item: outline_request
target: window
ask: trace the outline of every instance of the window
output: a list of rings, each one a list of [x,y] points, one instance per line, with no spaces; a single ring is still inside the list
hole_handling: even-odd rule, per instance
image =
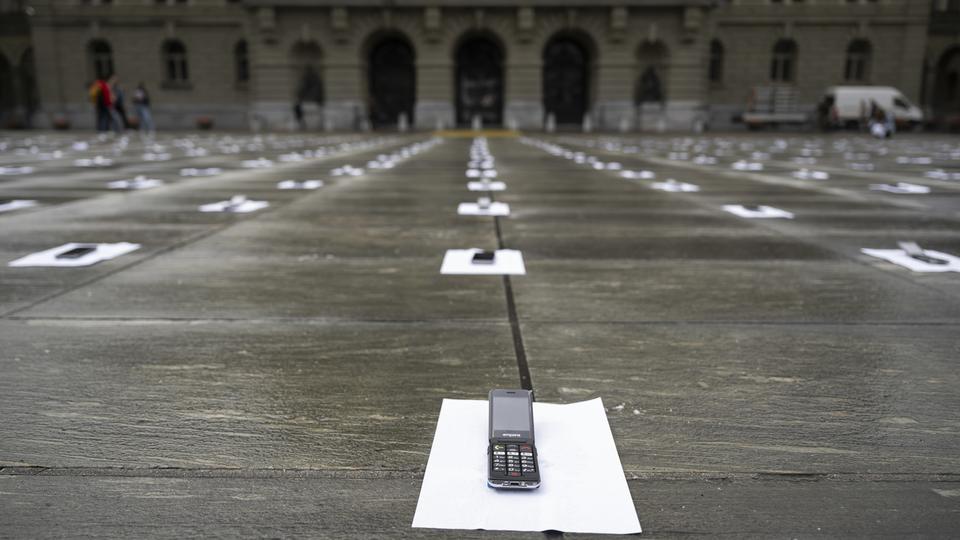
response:
[[[164,43],[162,48],[163,62],[163,66],[166,82],[171,83],[186,83],[189,79],[188,65],[185,46],[178,40],[169,40]]]
[[[776,82],[793,82],[797,54],[795,41],[786,39],[782,39],[777,41],[773,49],[773,53],[770,66],[770,80]]]
[[[724,52],[724,48],[722,44],[719,40],[712,40],[710,46],[710,52],[708,70],[708,74],[709,82],[714,84],[722,82],[723,76]]]
[[[245,83],[249,81],[249,63],[247,42],[245,40],[241,40],[236,43],[234,50],[235,78],[237,83]]]
[[[90,42],[88,46],[88,53],[90,61],[90,70],[95,79],[105,79],[112,75],[114,71],[112,56],[112,49],[108,42],[102,39],[98,39]]]
[[[893,102],[896,107],[902,109],[909,109],[911,105],[905,98],[899,96],[894,98]]]
[[[867,80],[869,76],[869,68],[871,52],[871,47],[868,41],[860,39],[851,42],[847,49],[846,59],[844,73],[844,80],[850,82],[863,82]]]

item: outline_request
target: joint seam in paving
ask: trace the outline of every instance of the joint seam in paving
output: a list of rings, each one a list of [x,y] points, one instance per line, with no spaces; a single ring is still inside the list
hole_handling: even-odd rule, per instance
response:
[[[509,275],[502,275],[507,305],[507,310],[514,346],[517,362],[521,388],[533,392],[533,385],[525,350],[511,280]],[[498,249],[507,249],[503,239],[500,224],[500,218],[495,216],[493,219]],[[493,199],[493,193],[490,193],[491,199]]]

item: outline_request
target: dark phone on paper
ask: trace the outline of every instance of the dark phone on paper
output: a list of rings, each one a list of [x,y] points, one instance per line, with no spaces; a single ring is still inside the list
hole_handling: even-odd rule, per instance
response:
[[[472,264],[493,264],[495,259],[495,255],[496,255],[494,251],[483,251],[474,253],[472,260]]]
[[[97,246],[80,246],[71,249],[65,252],[56,255],[56,259],[77,259],[97,250]]]
[[[540,472],[535,444],[532,406],[533,396],[531,391],[526,390],[494,389],[489,394],[488,486],[500,489],[537,489],[541,483]]]

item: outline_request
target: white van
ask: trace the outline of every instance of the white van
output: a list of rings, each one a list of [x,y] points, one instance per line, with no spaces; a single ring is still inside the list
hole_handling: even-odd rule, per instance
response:
[[[892,111],[898,127],[915,127],[923,122],[923,111],[912,103],[896,88],[885,86],[835,86],[827,89],[818,107],[819,124],[824,128],[853,127],[861,125],[869,116],[873,103],[887,111]]]

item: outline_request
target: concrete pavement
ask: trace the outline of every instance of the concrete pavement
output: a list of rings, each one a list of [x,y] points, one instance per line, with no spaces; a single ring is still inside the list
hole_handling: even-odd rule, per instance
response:
[[[949,538],[960,526],[960,375],[960,273],[918,274],[860,253],[860,247],[894,248],[901,239],[960,255],[960,183],[924,176],[930,170],[960,171],[960,145],[955,138],[905,136],[884,144],[856,136],[546,137],[488,139],[512,214],[498,219],[456,216],[456,203],[477,198],[465,189],[469,138],[454,138],[357,177],[333,176],[330,171],[347,163],[356,166],[430,139],[430,135],[238,138],[239,153],[222,153],[223,139],[164,136],[172,160],[143,164],[137,142],[119,151],[108,141],[73,151],[73,138],[50,134],[29,144],[8,134],[0,165],[34,165],[35,173],[0,177],[0,199],[36,198],[40,207],[0,214],[0,261],[71,241],[138,242],[140,251],[88,268],[0,268],[0,537],[78,536],[543,537],[539,534],[425,530],[409,528],[442,397],[482,399],[493,386],[518,386],[526,372],[540,402],[570,402],[602,396],[645,536],[868,537],[916,535]],[[440,262],[446,248],[521,248],[529,273],[520,278],[440,276]],[[270,208],[254,214],[201,214],[196,206],[239,193],[271,202]],[[722,211],[730,204],[769,204],[796,213],[794,220],[747,220]],[[641,170],[701,186],[694,194],[650,190],[651,180],[626,179],[622,170]],[[104,183],[143,172],[168,183],[154,190],[114,193]],[[899,181],[931,186],[930,195],[907,196],[870,191],[869,184]],[[328,185],[316,191],[279,191],[276,182],[286,179],[323,179]],[[73,166],[74,158],[111,152],[118,163],[95,170]],[[226,168],[221,176],[181,178],[181,167]],[[792,175],[801,167],[829,171],[829,180],[801,180]],[[544,143],[584,154],[584,164],[544,151]],[[269,169],[242,169],[238,161],[262,156],[276,161]],[[301,162],[280,163],[278,155],[327,148]],[[763,171],[735,171],[738,159],[763,162]],[[714,164],[694,164],[696,154],[717,157]],[[205,156],[187,156],[183,148],[209,148]]]

